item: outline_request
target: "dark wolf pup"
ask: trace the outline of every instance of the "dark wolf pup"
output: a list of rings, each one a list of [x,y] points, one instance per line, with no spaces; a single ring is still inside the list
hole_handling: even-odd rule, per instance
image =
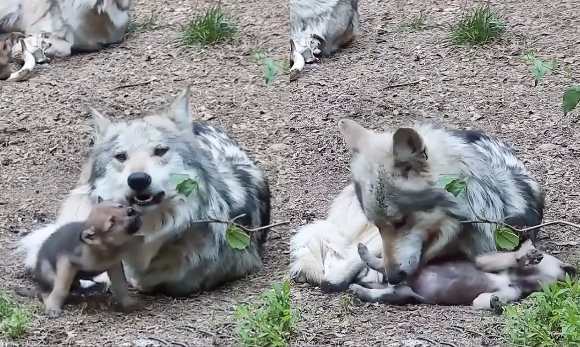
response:
[[[91,110],[96,131],[96,140],[89,159],[84,165],[77,187],[68,196],[55,223],[33,232],[21,240],[21,249],[26,255],[26,266],[34,266],[40,243],[62,224],[85,218],[97,197],[132,206],[143,215],[143,225],[138,233],[145,237],[123,260],[124,269],[129,282],[142,293],[159,293],[171,296],[185,296],[198,292],[208,290],[258,271],[262,265],[262,248],[267,236],[267,229],[252,233],[250,246],[242,250],[232,249],[226,242],[227,225],[223,223],[194,223],[195,221],[216,219],[226,221],[243,214],[236,222],[251,228],[266,226],[270,224],[270,194],[268,182],[263,172],[240,147],[238,143],[221,130],[209,124],[192,120],[189,91],[187,87],[164,109],[148,112],[146,116],[131,120],[114,121],[95,110]],[[176,190],[175,175],[187,176],[196,182],[196,187],[188,197]],[[98,280],[109,282],[105,275]]]
[[[431,124],[417,124],[411,127],[381,132],[370,130],[351,120],[344,119],[339,122],[339,128],[351,155],[350,163],[352,182],[340,193],[331,206],[327,219],[302,227],[291,238],[291,273],[296,280],[322,286],[324,290],[346,290],[354,281],[383,282],[382,274],[367,268],[360,258],[357,248],[358,243],[365,244],[373,256],[383,257],[389,283],[397,284],[414,274],[420,265],[442,257],[466,256],[470,259],[497,250],[494,237],[495,226],[490,224],[465,224],[460,222],[484,217],[490,220],[501,220],[516,227],[539,225],[543,217],[544,197],[538,183],[509,146],[493,136],[479,132],[454,130]],[[456,197],[447,191],[440,182],[441,175],[453,175],[467,178],[468,188]]]
[[[141,226],[141,216],[135,209],[108,201],[100,201],[94,205],[85,221],[67,223],[56,230],[43,242],[38,252],[35,266],[32,270],[32,276],[38,287],[37,293],[41,296],[45,305],[45,312],[52,317],[58,316],[71,290],[81,288],[80,280],[89,280],[106,271],[111,281],[111,287],[114,299],[126,311],[131,311],[138,308],[138,302],[130,297],[121,262],[123,256],[135,239],[135,234]],[[30,296],[23,291],[16,291],[20,294]]]
[[[575,276],[577,271],[572,265],[563,262],[551,255],[543,253],[536,249],[530,240],[526,240],[516,252],[495,252],[476,257],[475,262],[467,260],[448,260],[424,265],[404,282],[395,286],[379,283],[350,284],[350,291],[363,301],[397,304],[407,304],[415,302],[438,305],[471,305],[474,309],[494,310],[501,313],[503,304],[520,300],[541,289],[542,284],[551,285],[557,281],[565,281],[566,275]],[[383,260],[372,255],[364,244],[359,244],[358,248],[361,259],[372,269],[384,273]]]

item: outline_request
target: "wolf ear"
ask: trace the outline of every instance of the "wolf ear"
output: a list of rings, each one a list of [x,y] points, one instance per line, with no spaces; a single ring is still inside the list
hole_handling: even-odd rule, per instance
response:
[[[427,158],[425,145],[422,138],[414,129],[408,128],[400,128],[393,134],[393,153],[396,167],[412,168],[417,171],[421,171],[425,167]]]
[[[81,242],[82,242],[89,245],[95,245],[99,243],[98,239],[95,234],[94,227],[89,227],[81,232],[80,238]]]
[[[102,197],[98,196],[97,197],[97,203],[102,203],[104,201]]]
[[[180,129],[190,129],[192,122],[190,102],[190,86],[188,86],[180,92],[174,99],[170,105],[168,110],[167,115],[177,126]]]
[[[95,130],[97,138],[101,138],[105,133],[108,127],[111,125],[112,121],[107,117],[95,109],[91,107],[89,110],[92,117],[93,123]]]
[[[361,149],[364,142],[371,131],[354,121],[349,119],[341,119],[338,123],[339,130],[351,154],[359,153]]]

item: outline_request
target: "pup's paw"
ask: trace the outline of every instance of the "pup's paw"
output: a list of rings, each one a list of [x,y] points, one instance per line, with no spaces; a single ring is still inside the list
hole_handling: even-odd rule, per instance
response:
[[[140,302],[130,297],[128,297],[123,300],[117,305],[117,310],[125,313],[129,313],[134,312],[140,310],[142,306]]]
[[[493,311],[497,314],[502,314],[504,310],[503,304],[502,303],[500,299],[497,295],[492,295],[490,299],[490,306]]]
[[[523,267],[531,265],[536,265],[540,263],[542,261],[543,257],[543,253],[540,251],[536,249],[532,249],[527,252],[524,256],[520,257],[517,261],[520,267]]]
[[[357,284],[354,283],[349,286],[348,292],[354,294],[352,295],[358,296],[358,293],[359,295],[361,289],[363,289],[363,287],[358,284]]]
[[[47,306],[45,309],[45,314],[51,318],[55,318],[59,317],[62,313],[62,309],[58,307],[53,307]]]

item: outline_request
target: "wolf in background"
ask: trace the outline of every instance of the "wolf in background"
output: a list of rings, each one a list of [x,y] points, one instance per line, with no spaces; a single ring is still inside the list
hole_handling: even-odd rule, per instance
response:
[[[0,32],[22,32],[28,36],[35,35],[49,42],[49,46],[44,53],[50,57],[63,57],[70,56],[73,51],[96,51],[102,49],[105,45],[123,42],[130,20],[130,12],[131,0],[1,0],[0,5]]]
[[[291,71],[296,75],[302,70],[305,62],[312,62],[317,60],[316,55],[327,56],[348,45],[358,33],[359,22],[358,7],[358,0],[290,0],[290,28],[291,50]]]
[[[58,227],[69,222],[85,219],[98,197],[134,207],[142,214],[142,226],[139,232],[142,236],[123,261],[125,273],[129,282],[141,292],[174,296],[186,296],[199,291],[210,290],[226,282],[235,280],[257,271],[262,265],[262,249],[268,231],[253,232],[250,246],[241,251],[227,246],[225,238],[227,225],[223,223],[192,223],[198,220],[228,220],[245,213],[236,222],[250,228],[265,226],[270,224],[270,196],[269,185],[264,173],[226,133],[209,124],[192,120],[188,87],[179,94],[166,109],[150,113],[142,118],[131,120],[113,121],[92,108],[96,139],[89,158],[83,166],[79,181],[62,206],[55,223],[34,231],[22,238],[19,249],[25,256],[25,264],[28,269],[34,266],[39,247]],[[186,174],[197,182],[197,188],[187,197],[177,191],[171,177],[175,174]],[[111,283],[105,274],[95,280],[107,284]]]
[[[516,227],[539,225],[543,217],[544,196],[538,183],[509,146],[492,136],[479,132],[447,129],[434,124],[417,124],[409,128],[400,128],[395,131],[375,132],[351,120],[344,119],[339,122],[339,129],[349,150],[352,183],[345,187],[331,205],[327,218],[298,229],[291,238],[291,274],[294,280],[320,286],[326,291],[345,291],[353,281],[370,282],[383,281],[382,274],[368,269],[358,256],[357,243],[364,243],[375,257],[383,257],[389,283],[398,284],[414,273],[420,265],[435,259],[462,256],[471,258],[497,250],[494,237],[495,226],[490,224],[463,224],[459,222],[485,217],[489,220],[501,220]],[[441,175],[459,175],[467,178],[468,189],[456,197],[437,183]],[[535,242],[535,234],[530,237]]]

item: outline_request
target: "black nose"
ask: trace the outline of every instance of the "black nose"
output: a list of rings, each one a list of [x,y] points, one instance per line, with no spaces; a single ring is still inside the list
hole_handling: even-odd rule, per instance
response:
[[[392,285],[396,285],[404,281],[407,277],[407,273],[404,271],[399,271],[393,275],[390,275],[389,273],[388,279],[388,283]]]
[[[126,212],[127,216],[134,216],[136,214],[136,210],[131,207],[129,207]]]
[[[148,174],[144,172],[135,172],[131,174],[130,174],[127,180],[129,187],[133,190],[138,192],[146,189],[150,186],[151,182],[151,176]]]

